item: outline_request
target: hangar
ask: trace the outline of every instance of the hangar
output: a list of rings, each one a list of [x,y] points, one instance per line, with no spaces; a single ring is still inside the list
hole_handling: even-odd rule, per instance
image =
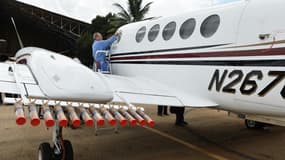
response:
[[[76,41],[80,36],[90,25],[90,24],[62,15],[45,10],[37,7],[14,0],[0,0],[0,49],[1,57],[6,56],[13,56],[20,47],[18,43],[17,37],[15,32],[11,21],[11,17],[13,17],[15,21],[20,35],[23,41],[24,46],[34,46],[44,48],[70,56],[73,56],[73,49],[75,45]]]

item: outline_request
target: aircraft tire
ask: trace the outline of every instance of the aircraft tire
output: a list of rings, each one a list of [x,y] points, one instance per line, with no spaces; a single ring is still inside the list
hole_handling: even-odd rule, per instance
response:
[[[41,144],[40,144],[38,152],[38,159],[41,160],[51,160],[52,158],[52,150],[49,143],[43,143]]]
[[[246,127],[249,129],[260,129],[264,127],[264,123],[259,122],[251,120],[246,119],[245,122]]]
[[[68,140],[64,140],[65,155],[65,160],[73,160],[73,148],[71,142]]]

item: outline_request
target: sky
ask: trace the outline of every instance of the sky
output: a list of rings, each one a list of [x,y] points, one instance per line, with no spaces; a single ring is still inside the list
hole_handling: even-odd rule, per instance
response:
[[[86,22],[91,24],[92,19],[99,15],[103,16],[110,12],[115,13],[119,11],[111,4],[116,3],[120,3],[125,7],[128,0],[17,0],[19,1],[33,5],[50,11],[54,12]],[[238,1],[236,0],[167,0],[169,1],[163,0],[144,0],[144,4],[152,1],[153,3],[151,7],[150,11],[147,17],[151,17],[168,16],[187,12],[212,5],[214,4],[225,3],[233,1]]]

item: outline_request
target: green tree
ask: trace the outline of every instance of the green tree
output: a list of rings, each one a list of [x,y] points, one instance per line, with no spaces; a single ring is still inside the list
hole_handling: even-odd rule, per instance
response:
[[[144,20],[146,15],[149,11],[150,7],[153,2],[150,2],[143,6],[143,0],[128,0],[127,5],[128,5],[126,10],[122,5],[118,3],[114,3],[113,5],[117,7],[120,10],[116,15],[115,19],[113,19],[112,24],[116,26],[122,26],[122,25],[130,23]]]

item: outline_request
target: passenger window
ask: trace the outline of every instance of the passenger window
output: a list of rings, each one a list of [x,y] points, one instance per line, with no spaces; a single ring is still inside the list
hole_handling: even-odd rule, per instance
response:
[[[148,38],[150,42],[151,40],[151,42],[155,40],[157,37],[159,33],[160,29],[160,28],[159,24],[157,24],[153,26],[150,30],[148,34]]]
[[[212,15],[208,17],[203,21],[203,22],[201,26],[200,31],[203,37],[208,38],[214,35],[216,32],[220,24],[220,17],[217,15]]]
[[[163,39],[167,41],[168,40],[174,35],[176,28],[176,23],[175,22],[171,22],[169,23],[165,26],[163,30],[163,34],[161,35],[163,35]]]
[[[146,27],[144,26],[145,27],[141,27],[138,31],[136,35],[136,41],[139,43],[142,41],[145,35],[146,31]]]
[[[180,30],[180,36],[182,39],[186,39],[190,37],[193,33],[196,25],[196,23],[195,19],[192,18],[187,20],[181,25]]]

